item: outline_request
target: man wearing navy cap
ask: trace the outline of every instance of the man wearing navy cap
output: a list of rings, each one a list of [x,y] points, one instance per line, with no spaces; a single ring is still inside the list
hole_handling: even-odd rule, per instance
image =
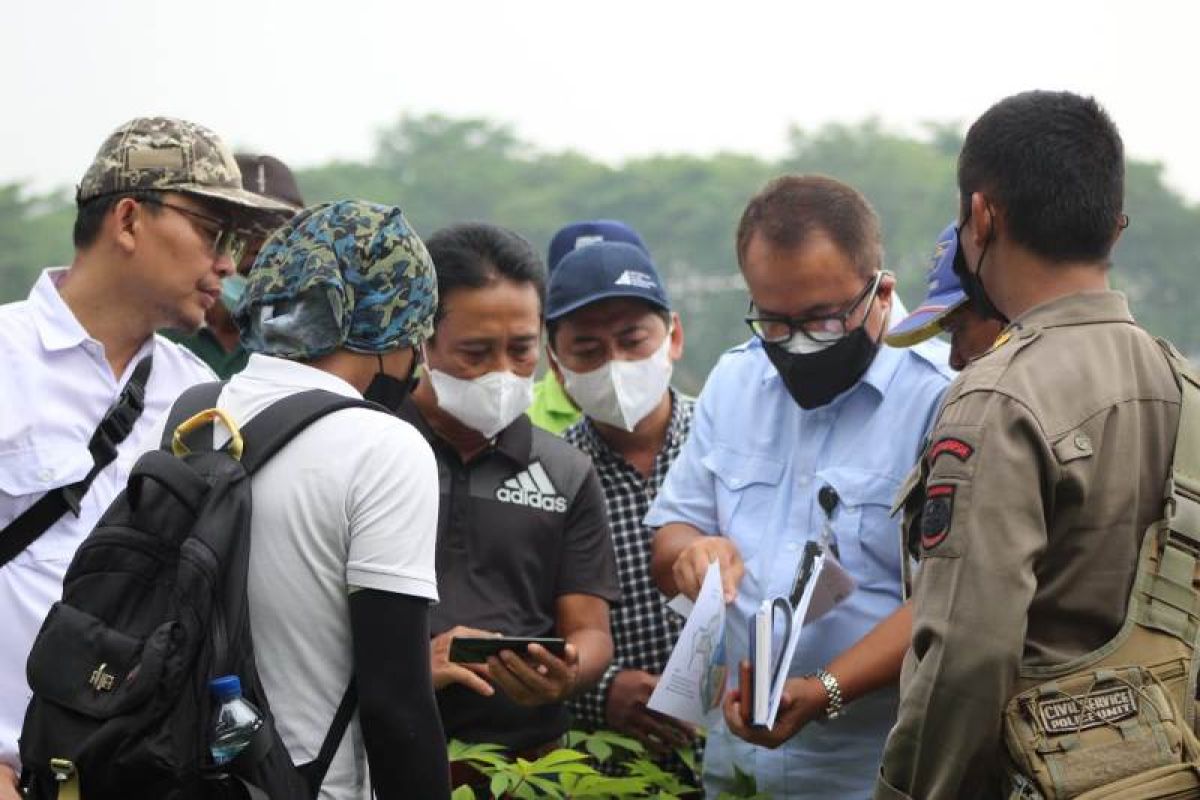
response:
[[[599,242],[624,242],[635,246],[648,254],[648,250],[641,237],[632,227],[621,221],[609,219],[597,219],[574,222],[563,227],[553,236],[548,249],[547,268],[551,273],[564,256],[580,248]],[[531,420],[536,426],[555,434],[560,434],[580,419],[580,411],[563,392],[558,379],[549,369],[534,387],[534,400],[527,412]]]
[[[661,755],[661,765],[682,772],[684,765],[670,755],[670,748],[688,743],[691,732],[675,721],[645,708],[680,630],[679,620],[666,609],[650,574],[652,532],[642,521],[690,431],[694,401],[669,386],[674,362],[682,356],[683,333],[678,314],[673,312],[657,269],[643,248],[626,242],[602,241],[566,253],[550,276],[546,314],[552,370],[585,416],[566,431],[563,437],[591,457],[605,493],[623,601],[610,610],[615,658],[596,687],[572,700],[576,721],[589,728],[609,728],[635,737]]]
[[[919,307],[888,332],[884,340],[891,347],[912,347],[942,332],[950,333],[951,339],[950,367],[958,372],[964,369],[970,361],[987,351],[996,339],[1003,326],[999,319],[982,317],[970,303],[953,268],[954,259],[958,247],[956,226],[951,224],[941,232],[935,246],[928,278],[928,294]]]

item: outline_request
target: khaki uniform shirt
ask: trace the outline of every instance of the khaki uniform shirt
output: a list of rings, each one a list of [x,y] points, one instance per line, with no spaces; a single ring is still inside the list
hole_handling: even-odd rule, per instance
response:
[[[988,353],[971,363],[949,390],[905,501],[905,532],[910,552],[921,561],[915,584],[913,641],[902,671],[900,716],[887,741],[876,798],[973,798],[997,796],[1001,788],[1001,716],[1022,665],[1053,665],[1090,652],[1111,638],[1121,627],[1143,532],[1164,514],[1165,487],[1178,424],[1180,393],[1164,354],[1152,338],[1134,323],[1123,296],[1113,291],[1070,295],[1036,307],[1015,321]]]

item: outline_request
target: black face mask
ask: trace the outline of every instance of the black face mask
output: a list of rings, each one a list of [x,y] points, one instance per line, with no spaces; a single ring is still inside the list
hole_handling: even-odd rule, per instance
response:
[[[415,353],[408,377],[402,380],[387,374],[384,369],[381,355],[376,354],[379,361],[379,369],[364,392],[364,399],[377,403],[393,412],[397,412],[416,384],[417,380],[415,375],[418,363]]]
[[[984,257],[991,240],[990,234],[984,245],[975,272],[971,272],[966,261],[961,240],[961,232],[969,219],[969,214],[956,229],[956,249],[951,269],[959,279],[965,294],[972,305],[977,315],[984,319],[996,319],[1007,325],[1010,320],[1001,313],[991,300],[982,281],[981,274]]]
[[[789,352],[779,344],[763,343],[764,350],[780,376],[793,399],[804,409],[813,409],[827,404],[856,383],[867,370],[878,352],[879,340],[871,340],[864,324],[843,337],[834,344],[818,352],[802,354]]]

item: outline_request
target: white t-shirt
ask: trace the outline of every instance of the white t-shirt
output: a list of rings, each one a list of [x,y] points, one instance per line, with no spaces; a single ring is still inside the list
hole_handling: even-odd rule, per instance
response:
[[[127,438],[119,445],[116,459],[98,474],[82,501],[78,518],[69,512],[0,570],[0,762],[15,767],[19,764],[17,742],[30,694],[26,679],[26,659],[47,612],[61,596],[63,577],[76,550],[116,495],[123,489],[137,457],[158,445],[153,432],[161,427],[161,418],[183,389],[217,378],[193,353],[158,336],[149,337],[120,376],[113,375],[101,343],[88,335],[55,288],[68,271],[64,267],[44,270],[26,300],[0,305],[0,531],[49,490],[82,480],[94,464],[86,445],[143,356],[153,353],[153,364],[146,388],[144,409]]]
[[[315,759],[352,674],[352,651],[348,596],[351,585],[436,600],[435,553],[439,489],[436,463],[429,445],[413,427],[391,415],[365,409],[346,409],[317,420],[279,451],[253,478],[252,532],[248,586],[251,626],[257,665],[281,736],[295,764]],[[310,389],[323,389],[350,397],[362,396],[353,387],[332,374],[297,363],[255,354],[223,391],[217,405],[230,412],[236,424],[243,425],[276,400]],[[336,755],[320,795],[323,800],[360,800],[370,797],[361,731],[356,716]]]

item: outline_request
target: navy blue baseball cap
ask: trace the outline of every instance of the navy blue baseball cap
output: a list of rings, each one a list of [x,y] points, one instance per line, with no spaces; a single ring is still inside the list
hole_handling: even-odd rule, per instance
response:
[[[931,260],[931,266],[927,274],[928,292],[920,306],[889,331],[885,338],[886,344],[895,347],[911,347],[942,332],[941,321],[966,301],[967,297],[953,268],[953,264],[958,246],[957,228],[952,222],[942,231],[935,245]]]
[[[670,307],[666,292],[655,266],[645,251],[629,243],[603,241],[580,248],[565,255],[549,276],[545,317],[547,321],[553,321],[582,307],[604,299],[623,297],[643,300],[658,308],[669,311]]]
[[[623,242],[636,246],[648,255],[649,251],[639,234],[630,226],[618,220],[606,219],[598,219],[573,222],[563,227],[553,237],[549,246],[547,262],[548,270],[552,272],[565,255],[579,248],[602,241]]]

